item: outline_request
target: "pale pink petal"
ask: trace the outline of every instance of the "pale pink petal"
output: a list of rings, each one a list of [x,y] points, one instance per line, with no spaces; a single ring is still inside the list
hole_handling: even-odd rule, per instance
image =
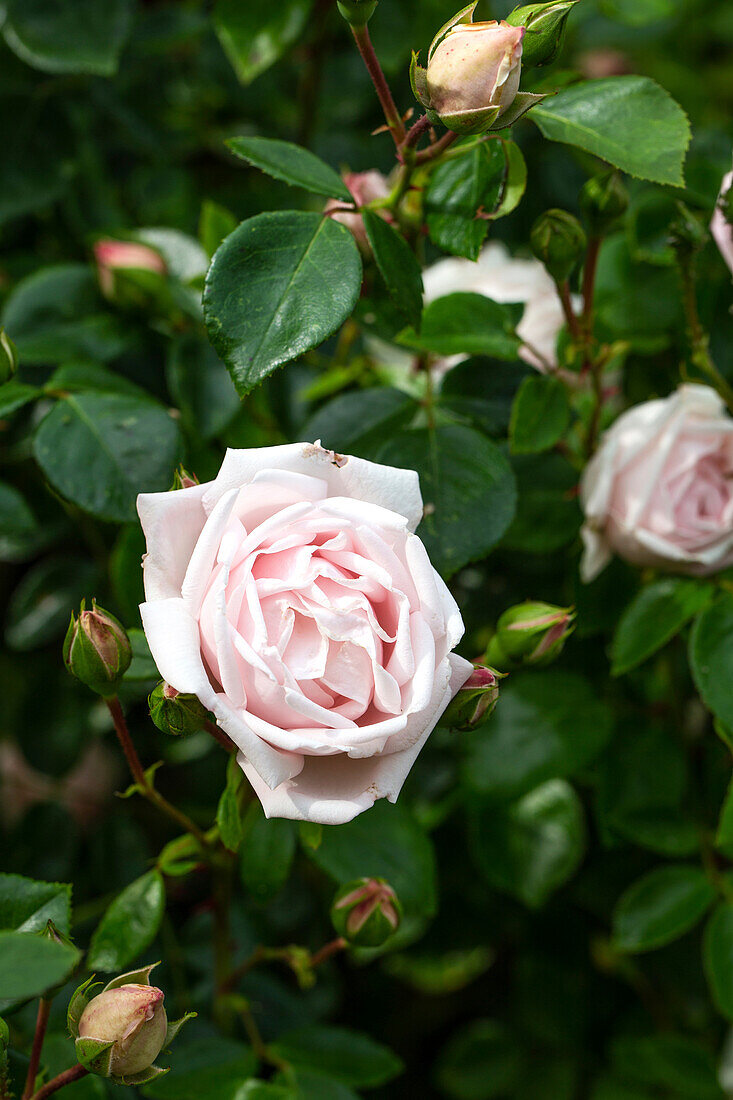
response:
[[[163,599],[179,596],[190,558],[206,519],[202,501],[209,485],[203,484],[170,492],[140,494],[137,498],[137,508],[147,545],[147,552],[143,559],[145,592],[148,600]]]

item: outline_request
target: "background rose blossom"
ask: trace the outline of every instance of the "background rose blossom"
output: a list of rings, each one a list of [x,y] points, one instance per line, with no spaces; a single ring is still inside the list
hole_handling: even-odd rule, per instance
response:
[[[584,581],[592,580],[607,564],[613,552],[638,565],[651,565],[698,575],[714,573],[733,563],[733,422],[720,398],[709,386],[685,384],[667,398],[644,403],[626,411],[603,436],[600,447],[582,475],[581,496],[586,518],[582,533],[585,549],[581,570]]]
[[[145,632],[162,677],[177,690],[196,694],[240,749],[239,761],[268,814],[327,823],[344,823],[382,797],[394,802],[415,758],[451,698],[473,668],[451,652],[464,631],[459,610],[414,531],[423,514],[417,474],[333,454],[316,445],[296,444],[257,450],[228,452],[216,481],[173,492],[142,495],[137,502],[149,549],[144,561],[146,601],[141,608]]]

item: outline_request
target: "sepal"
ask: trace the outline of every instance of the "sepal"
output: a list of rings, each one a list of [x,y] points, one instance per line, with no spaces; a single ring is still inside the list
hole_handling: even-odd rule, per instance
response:
[[[162,1050],[166,1051],[177,1035],[185,1023],[189,1020],[197,1016],[197,1012],[189,1012],[176,1021],[169,1021],[165,1039]]]
[[[440,120],[446,128],[456,133],[467,136],[483,134],[491,129],[499,116],[500,106],[490,106],[473,110],[462,111],[452,114],[444,113],[440,115]],[[505,128],[503,123],[500,128]]]
[[[67,1010],[67,1026],[70,1036],[76,1039],[78,1035],[78,1024],[84,1010],[89,1002],[96,993],[97,988],[102,986],[102,982],[95,982],[95,974],[88,979],[76,989],[71,998]]]
[[[418,63],[419,54],[413,50],[411,59],[410,72],[410,81],[413,93],[416,99],[426,108],[430,108],[430,100],[427,87],[427,69]]]
[[[150,979],[150,975],[153,969],[160,965],[160,960],[154,963],[130,972],[118,976],[109,981],[101,992],[107,992],[112,989],[119,988],[120,986],[133,984],[138,985],[151,985]]]
[[[143,1085],[166,1074],[170,1071],[170,1067],[163,1068],[152,1065],[146,1069],[135,1074],[111,1078],[114,1083],[122,1085],[135,1087]]]
[[[474,11],[478,4],[478,0],[474,0],[469,4],[457,13],[442,26],[435,36],[429,49],[428,58],[429,62],[436,48],[454,26],[461,24],[470,24],[473,20]]]
[[[91,1073],[104,1077],[111,1077],[110,1069],[114,1044],[114,1040],[109,1041],[87,1037],[75,1039],[75,1053],[78,1062]]]
[[[512,103],[501,115],[496,124],[491,126],[492,131],[505,129],[513,125],[529,111],[552,93],[546,93],[542,94],[525,92],[517,92]]]

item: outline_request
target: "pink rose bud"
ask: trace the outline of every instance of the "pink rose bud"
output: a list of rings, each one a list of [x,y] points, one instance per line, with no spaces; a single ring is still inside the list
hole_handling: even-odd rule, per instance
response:
[[[172,487],[173,490],[186,489],[200,484],[196,475],[189,472],[181,465],[175,470],[174,479]]]
[[[78,1028],[78,1040],[95,1040],[102,1044],[113,1042],[109,1055],[92,1071],[104,1076],[129,1077],[150,1068],[165,1044],[168,1026],[166,1014],[163,1004],[164,994],[158,987],[141,984],[126,984],[105,991],[90,1000],[79,1019]]]
[[[488,129],[512,104],[519,88],[524,27],[512,27],[504,20],[472,23],[457,22],[431,47],[426,74],[426,90],[430,107],[448,129],[464,134],[481,133]]]
[[[343,177],[344,183],[352,195],[357,206],[364,206],[376,200],[386,199],[390,192],[388,181],[382,173],[376,170],[369,170],[361,173],[346,173]],[[343,209],[343,202],[331,199],[325,206],[324,213],[329,214],[333,220],[342,224],[351,232],[363,254],[369,256],[371,252],[366,232],[361,214]],[[391,220],[385,212],[376,211],[387,220]]]
[[[335,930],[352,945],[366,947],[380,947],[398,930],[402,916],[401,906],[393,889],[382,878],[362,878],[348,883],[340,888],[335,897],[331,910],[331,917]]]
[[[514,26],[524,26],[527,31],[523,44],[522,62],[526,66],[540,66],[552,63],[557,57],[562,47],[567,19],[570,11],[577,0],[547,0],[547,2],[534,3],[516,8],[507,18],[507,22]]]
[[[166,265],[160,254],[147,245],[132,241],[123,241],[111,239],[99,239],[94,246],[94,252],[101,291],[107,297],[112,297],[115,292],[114,271],[119,270],[130,269],[148,271],[162,275],[166,273]]]
[[[492,714],[499,697],[499,682],[503,674],[487,666],[477,666],[452,700],[442,717],[441,724],[457,730],[467,731],[482,725]]]
[[[119,621],[107,611],[98,607],[93,599],[91,610],[87,610],[83,600],[78,620],[72,614],[70,623],[63,646],[63,659],[68,671],[93,691],[107,698],[116,694],[124,674],[131,662],[132,652],[128,636]]]
[[[564,608],[537,601],[527,601],[506,610],[498,620],[496,634],[488,651],[500,666],[521,663],[529,665],[547,665],[560,654],[566,639],[572,632],[575,614],[572,608]]]

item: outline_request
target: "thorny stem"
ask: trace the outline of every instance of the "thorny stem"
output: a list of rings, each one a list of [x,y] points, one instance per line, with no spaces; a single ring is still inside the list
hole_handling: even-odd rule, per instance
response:
[[[448,131],[442,138],[416,154],[416,163],[420,165],[438,158],[456,141],[459,135],[452,131]]]
[[[113,720],[117,737],[124,752],[134,780],[143,796],[187,832],[195,838],[203,849],[211,848],[211,843],[204,833],[193,821],[158,792],[148,779],[131,738],[118,697],[114,696],[105,700]]]
[[[405,129],[404,124],[395,104],[392,94],[373,47],[367,26],[351,28],[357,46],[374,85],[389,129],[395,142],[399,146],[405,137]]]
[[[310,962],[311,968],[316,968],[329,958],[341,951],[347,947],[347,940],[343,937],[338,937],[325,945],[318,951],[311,956]]]
[[[82,1078],[90,1072],[81,1065],[78,1064],[64,1071],[48,1082],[37,1092],[33,1095],[32,1100],[43,1100],[68,1084],[70,1084]]]
[[[402,144],[401,149],[403,151],[416,145],[421,136],[430,128],[431,124],[427,115],[424,115],[416,121],[407,134]]]
[[[47,1026],[51,1007],[51,1000],[41,997],[39,1003],[35,1031],[22,1100],[28,1100],[33,1095]]]

